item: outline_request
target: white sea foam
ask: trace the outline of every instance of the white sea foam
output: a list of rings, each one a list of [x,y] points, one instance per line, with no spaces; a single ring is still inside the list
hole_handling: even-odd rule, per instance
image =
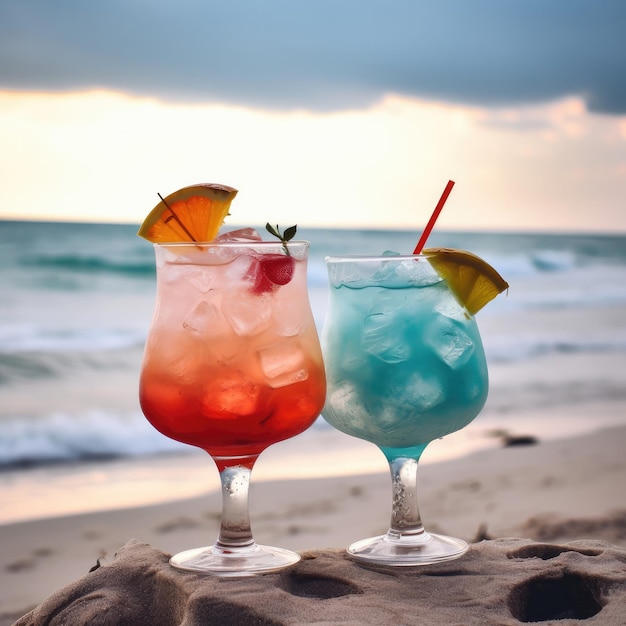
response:
[[[42,328],[32,324],[7,324],[0,326],[0,353],[41,352],[59,352],[102,351],[116,350],[144,345],[146,332],[134,329],[102,328],[86,328],[64,329]]]
[[[141,456],[169,452],[179,452],[186,449],[184,445],[164,437],[149,424],[140,412],[117,414],[97,409],[82,415],[69,415],[57,412],[43,415],[29,420],[15,418],[3,420],[0,432],[0,467],[93,459],[107,457]]]

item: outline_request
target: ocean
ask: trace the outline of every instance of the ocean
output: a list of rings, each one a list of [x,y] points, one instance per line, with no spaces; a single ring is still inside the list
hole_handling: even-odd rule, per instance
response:
[[[92,494],[102,485],[109,486],[107,495],[92,496],[111,506],[127,504],[115,495],[133,476],[151,501],[193,492],[181,489],[173,463],[192,463],[193,472],[204,462],[194,450],[163,437],[146,422],[138,406],[137,387],[144,340],[151,320],[155,291],[153,246],[136,236],[137,225],[0,221],[0,488],[4,493],[0,507],[0,523],[96,506],[80,500],[81,489]],[[511,288],[477,314],[491,377],[490,397],[481,415],[465,430],[438,444],[437,460],[497,444],[493,431],[522,432],[544,437],[577,434],[626,420],[626,236],[454,232],[434,231],[427,245],[469,249],[491,263],[507,280]],[[419,232],[299,228],[297,238],[310,240],[309,293],[318,330],[324,323],[327,288],[325,255],[378,254],[386,250],[412,252]],[[320,418],[308,433],[282,445],[286,458],[298,457],[299,475],[319,472],[319,460],[333,452],[345,472],[367,470],[371,465],[347,462],[365,454],[363,446],[331,428]],[[292,465],[286,470],[279,452],[271,456],[275,475],[295,475]],[[74,490],[73,508],[58,503],[67,489]],[[131,502],[140,502],[136,490],[129,489]],[[158,481],[148,490],[143,481]]]

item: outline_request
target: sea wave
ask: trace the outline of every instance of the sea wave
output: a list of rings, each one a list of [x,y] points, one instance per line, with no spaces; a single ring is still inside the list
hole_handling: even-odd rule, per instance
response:
[[[81,255],[62,254],[58,255],[35,255],[26,257],[22,262],[22,266],[26,268],[40,268],[92,274],[99,273],[109,273],[132,276],[153,278],[155,274],[154,260],[150,258],[124,261],[112,260],[103,256],[93,255],[87,256]]]
[[[121,413],[103,410],[92,410],[79,415],[72,415],[56,412],[29,419],[21,418],[3,418],[0,422],[0,471],[12,468],[52,464],[151,456],[162,454],[190,453],[195,448],[164,436],[149,423],[140,411]],[[332,429],[320,415],[313,425],[313,429]]]
[[[607,271],[613,271],[617,269],[623,273],[626,267],[626,259],[616,259],[601,257],[594,255],[581,254],[571,250],[542,249],[536,250],[502,252],[484,251],[473,251],[490,264],[509,281],[513,279],[539,277],[547,275],[558,275],[565,276],[585,269],[600,275]]]
[[[190,447],[165,437],[154,429],[140,413],[119,414],[95,410],[79,417],[55,413],[32,419],[3,419],[0,431],[0,469],[15,467],[53,463],[140,456],[188,451]]]
[[[94,351],[73,353],[61,352],[34,352],[12,353],[0,352],[0,386],[10,386],[17,382],[22,382],[26,381],[33,384],[39,381],[48,379],[73,380],[79,374],[95,370],[100,376],[105,376],[110,372],[119,372],[122,367],[129,367],[128,362],[138,370],[141,362],[141,351],[138,345],[137,350],[130,353],[131,357],[126,356],[118,358],[119,353],[95,352]]]
[[[147,330],[143,331],[95,326],[91,328],[46,328],[30,324],[9,324],[0,326],[0,358],[5,354],[48,352],[67,352],[108,351],[143,346]]]
[[[488,362],[493,364],[512,363],[552,354],[614,353],[619,352],[626,352],[626,336],[612,336],[611,338],[575,337],[544,336],[526,337],[522,334],[503,338],[485,340],[484,343]]]

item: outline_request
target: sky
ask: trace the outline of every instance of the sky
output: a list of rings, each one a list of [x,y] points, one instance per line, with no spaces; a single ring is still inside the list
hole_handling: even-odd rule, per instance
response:
[[[340,0],[241,0],[217,3],[212,0],[109,0],[97,3],[74,0],[2,0],[0,10],[0,218],[130,222],[139,223],[162,196],[193,183],[218,182],[238,188],[229,224],[290,223],[322,227],[418,228],[426,222],[449,178],[457,182],[437,225],[443,229],[626,232],[626,3],[621,0]]]

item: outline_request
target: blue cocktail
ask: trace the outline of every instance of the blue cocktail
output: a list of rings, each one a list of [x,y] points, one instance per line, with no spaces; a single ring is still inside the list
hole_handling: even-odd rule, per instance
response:
[[[488,388],[487,366],[476,322],[451,291],[448,284],[434,269],[426,256],[417,255],[376,257],[326,258],[330,284],[329,308],[322,336],[328,391],[323,416],[333,426],[350,435],[372,442],[380,448],[389,462],[393,484],[393,502],[390,528],[385,535],[355,542],[347,551],[357,559],[392,565],[420,565],[458,557],[467,550],[467,544],[462,540],[426,532],[420,519],[416,493],[417,464],[423,451],[431,441],[463,428],[478,415],[486,400]]]

